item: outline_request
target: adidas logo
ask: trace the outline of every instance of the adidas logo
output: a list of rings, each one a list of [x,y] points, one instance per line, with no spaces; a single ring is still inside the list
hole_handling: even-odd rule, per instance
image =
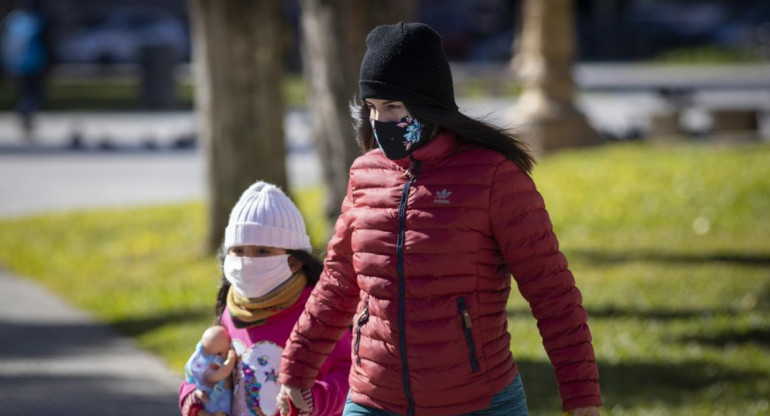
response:
[[[445,189],[441,190],[436,193],[436,197],[433,202],[435,203],[444,204],[448,204],[450,203],[448,199],[450,195],[451,196],[452,192]]]

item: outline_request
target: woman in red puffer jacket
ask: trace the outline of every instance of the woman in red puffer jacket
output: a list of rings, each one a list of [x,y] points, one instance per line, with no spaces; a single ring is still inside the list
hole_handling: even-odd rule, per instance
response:
[[[369,35],[359,83],[362,105],[353,105],[358,124],[357,139],[365,153],[351,167],[348,191],[328,251],[323,272],[284,350],[279,378],[283,386],[279,401],[283,407],[312,385],[318,368],[348,326],[353,324],[353,363],[350,376],[351,389],[343,415],[527,415],[526,402],[519,372],[511,354],[506,311],[513,276],[523,297],[529,302],[558,381],[564,410],[577,416],[597,414],[601,401],[596,363],[581,295],[560,251],[543,200],[529,174],[533,161],[520,142],[511,134],[461,114],[455,104],[450,70],[438,35],[425,24],[400,24],[376,27]]]

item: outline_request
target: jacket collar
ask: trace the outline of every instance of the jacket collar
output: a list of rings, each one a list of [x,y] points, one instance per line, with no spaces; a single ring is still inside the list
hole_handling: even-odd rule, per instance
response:
[[[440,129],[434,137],[411,153],[411,157],[424,163],[432,164],[437,162],[454,153],[461,144],[454,133],[445,129]],[[410,156],[394,161],[394,162],[403,167],[408,167],[410,163]]]

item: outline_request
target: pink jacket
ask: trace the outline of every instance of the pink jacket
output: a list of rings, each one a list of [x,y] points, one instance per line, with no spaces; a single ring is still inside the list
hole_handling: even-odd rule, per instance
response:
[[[223,313],[221,324],[226,327],[232,339],[233,347],[240,358],[234,372],[232,416],[250,416],[254,414],[263,414],[267,416],[278,415],[275,399],[280,386],[277,380],[281,355],[286,342],[306,303],[312,288],[306,288],[297,302],[282,312],[267,319],[264,324],[245,328],[239,328],[235,326],[227,309]],[[332,350],[330,356],[322,366],[311,388],[314,406],[312,416],[341,415],[349,388],[348,383],[351,353],[351,340],[349,330]],[[188,394],[196,390],[194,385],[184,382],[180,389],[180,409]]]

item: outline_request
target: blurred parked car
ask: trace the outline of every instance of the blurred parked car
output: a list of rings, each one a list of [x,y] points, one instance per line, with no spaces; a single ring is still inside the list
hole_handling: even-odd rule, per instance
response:
[[[628,9],[625,16],[631,30],[640,36],[646,38],[646,42],[658,47],[675,46],[691,46],[709,42],[713,32],[723,24],[728,14],[728,4],[717,1],[705,1],[695,2],[680,0],[662,1],[639,2],[633,3]]]
[[[625,30],[630,46],[636,53],[635,59],[652,57],[671,49],[696,47],[710,45],[736,50],[744,50],[766,58],[770,52],[770,3],[766,0],[702,0],[698,1],[682,0],[651,0],[632,3],[624,14]]]
[[[115,63],[138,62],[141,57],[143,47],[167,45],[173,49],[179,60],[189,60],[190,43],[188,30],[181,20],[173,15],[157,8],[136,6],[122,6],[102,10],[85,17],[85,24],[69,35],[64,34],[57,46],[58,57],[61,62],[76,63]]]
[[[514,33],[515,15],[519,2],[518,0],[420,0],[419,4],[419,20],[433,27],[442,37],[442,41],[446,55],[450,61],[494,62],[506,61],[511,58]]]
[[[727,22],[714,32],[714,41],[718,44],[730,47],[746,49],[752,49],[766,58],[770,58],[770,3],[758,3],[746,7],[736,8]]]

